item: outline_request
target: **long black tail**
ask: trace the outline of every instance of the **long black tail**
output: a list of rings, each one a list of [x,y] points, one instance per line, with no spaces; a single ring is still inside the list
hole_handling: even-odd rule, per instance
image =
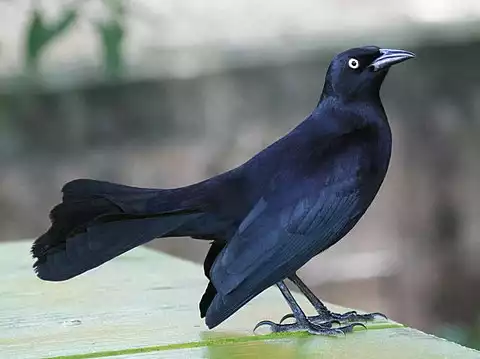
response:
[[[62,281],[78,275],[155,238],[166,236],[177,229],[183,224],[196,218],[202,214],[189,209],[178,209],[155,213],[149,204],[157,198],[162,190],[137,188],[99,181],[80,179],[66,184],[63,189],[63,201],[52,210],[50,216],[52,224],[48,231],[35,241],[31,250],[33,257],[37,258],[34,268],[39,278],[51,281]]]

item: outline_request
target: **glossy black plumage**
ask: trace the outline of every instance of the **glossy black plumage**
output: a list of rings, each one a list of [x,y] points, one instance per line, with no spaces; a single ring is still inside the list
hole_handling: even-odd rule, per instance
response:
[[[168,190],[143,189],[91,180],[78,180],[68,183],[63,190],[63,201],[51,213],[52,227],[33,244],[32,253],[37,259],[35,269],[39,277],[46,280],[65,280],[97,266],[139,245],[158,237],[185,236],[214,241],[205,261],[205,275],[211,280],[200,304],[201,317],[205,316],[207,327],[215,327],[265,289],[292,275],[310,259],[338,241],[357,223],[374,198],[386,174],[391,152],[391,132],[378,93],[390,65],[414,56],[410,53],[393,50],[383,50],[372,46],[349,50],[336,56],[329,67],[320,101],[310,116],[285,136],[237,168],[191,186]]]

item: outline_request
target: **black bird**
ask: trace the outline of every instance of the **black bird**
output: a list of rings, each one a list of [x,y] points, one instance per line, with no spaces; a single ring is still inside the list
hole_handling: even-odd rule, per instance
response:
[[[39,278],[51,281],[63,281],[78,275],[155,238],[183,236],[213,241],[204,263],[205,274],[210,281],[200,303],[200,312],[209,328],[216,327],[262,291],[276,284],[289,304],[296,320],[295,324],[278,324],[265,320],[258,325],[269,324],[274,332],[304,330],[316,334],[331,334],[350,331],[358,322],[334,330],[331,322],[350,322],[373,319],[377,313],[363,315],[352,312],[341,314],[330,312],[296,275],[296,271],[313,257],[333,245],[349,232],[366,211],[376,195],[385,177],[391,154],[391,132],[379,94],[380,87],[391,65],[415,57],[411,52],[367,46],[348,50],[335,56],[328,69],[322,94],[317,106],[309,116],[288,134],[259,153],[241,166],[196,184],[174,189],[145,189],[86,179],[75,180],[63,186],[63,201],[51,211],[51,228],[34,242],[31,252],[37,260],[33,266]],[[307,318],[283,282],[287,278],[297,285],[318,311],[319,316]]]

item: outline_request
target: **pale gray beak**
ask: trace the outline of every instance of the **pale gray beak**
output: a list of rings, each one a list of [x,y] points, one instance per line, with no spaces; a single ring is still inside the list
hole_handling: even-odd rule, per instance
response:
[[[369,67],[373,68],[374,72],[382,69],[387,68],[393,65],[407,60],[415,57],[415,54],[411,52],[403,50],[391,49],[379,49],[381,55],[370,64]]]

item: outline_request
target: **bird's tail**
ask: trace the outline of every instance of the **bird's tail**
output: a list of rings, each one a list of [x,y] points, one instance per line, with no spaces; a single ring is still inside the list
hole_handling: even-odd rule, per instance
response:
[[[153,212],[149,204],[157,198],[162,190],[137,188],[99,181],[80,179],[66,184],[63,189],[63,201],[52,210],[50,216],[52,224],[48,231],[41,236],[34,242],[31,252],[36,261],[33,268],[41,279],[52,281],[62,281],[78,275],[155,238],[167,236],[188,221],[200,215],[193,210],[183,209]]]

